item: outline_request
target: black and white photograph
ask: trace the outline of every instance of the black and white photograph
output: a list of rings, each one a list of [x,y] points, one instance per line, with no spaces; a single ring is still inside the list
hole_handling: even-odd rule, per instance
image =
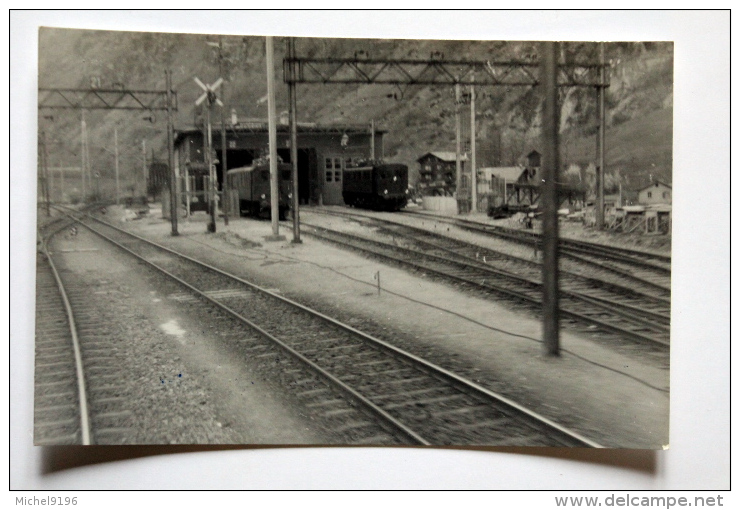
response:
[[[204,35],[41,28],[39,35],[39,236],[36,315],[34,444],[276,444],[564,446],[661,449],[669,444],[673,46],[671,42],[570,42],[387,40]]]
[[[38,30],[36,160],[35,304],[33,311],[32,445],[175,445],[277,447],[409,447],[670,450],[676,339],[672,261],[681,224],[674,220],[674,77],[680,57],[672,39],[525,38],[334,37],[228,29],[206,33],[149,30],[132,25],[128,30],[41,26]]]

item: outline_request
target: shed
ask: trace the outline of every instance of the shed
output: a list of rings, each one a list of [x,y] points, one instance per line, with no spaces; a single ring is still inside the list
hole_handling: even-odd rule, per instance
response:
[[[298,178],[299,200],[301,204],[312,204],[343,205],[342,192],[343,171],[347,164],[360,159],[382,159],[385,130],[373,129],[366,125],[301,123],[297,124],[298,142]],[[208,189],[208,171],[205,161],[205,138],[203,126],[178,129],[175,141],[175,166],[182,191],[205,195],[204,190]],[[268,153],[268,121],[261,119],[248,119],[227,126],[225,130],[226,154],[226,170],[251,165],[254,160]],[[219,191],[221,191],[225,174],[222,161],[222,138],[220,125],[214,124],[212,128],[212,145]],[[290,132],[287,122],[277,124],[277,156],[284,162],[290,162]],[[190,206],[194,210],[206,207],[202,200]]]

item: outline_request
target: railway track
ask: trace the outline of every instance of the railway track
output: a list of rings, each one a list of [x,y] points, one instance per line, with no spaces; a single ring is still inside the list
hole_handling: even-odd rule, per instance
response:
[[[528,279],[533,282],[540,282],[542,273],[542,264],[536,261],[485,247],[421,228],[380,218],[342,213],[336,213],[332,211],[327,214],[342,216],[378,228],[384,233],[401,236],[393,241],[406,241],[421,247],[426,251],[430,250],[459,257],[471,264],[485,266]],[[567,292],[573,292],[603,303],[616,302],[626,310],[667,326],[670,322],[670,295],[637,285],[626,286],[622,282],[588,276],[580,272],[571,272],[561,268],[559,272],[561,280],[561,288]]]
[[[479,385],[313,310],[220,270],[129,233],[100,220],[84,219],[84,225],[143,261],[179,282],[191,294],[216,306],[269,340],[325,382],[338,390],[350,404],[377,422],[388,437],[396,438],[394,442],[429,445],[461,445],[576,446],[599,447],[596,443],[541,416]],[[303,381],[293,381],[291,389],[302,394],[321,393],[313,377]],[[275,356],[268,348],[255,344],[248,347],[257,356]],[[335,403],[330,400],[314,404],[330,408]],[[345,411],[340,408],[336,412],[340,418]],[[366,427],[367,423],[357,423],[357,427]]]
[[[559,238],[559,254],[581,264],[589,265],[602,271],[609,272],[641,286],[648,287],[664,295],[670,296],[671,256],[655,253],[609,246],[570,239]],[[492,236],[515,243],[541,248],[541,235],[534,232],[528,232],[501,226],[488,225],[464,219],[431,216],[436,221],[453,225],[465,230]],[[422,213],[405,211],[401,214],[430,218],[430,216]]]
[[[124,443],[132,431],[122,424],[131,413],[125,406],[125,399],[119,396],[122,374],[117,372],[116,348],[114,340],[101,334],[106,325],[90,307],[89,289],[59,269],[54,261],[54,237],[76,223],[65,216],[48,223],[39,235],[40,241],[37,258],[36,322],[34,394],[34,441],[36,445],[88,444],[111,444]]]
[[[542,298],[541,284],[537,275],[538,270],[520,260],[516,261],[519,269],[512,269],[512,259],[507,256],[501,261],[507,269],[494,267],[495,257],[490,261],[486,258],[484,249],[457,242],[451,239],[405,228],[399,237],[383,240],[381,235],[369,238],[303,223],[312,229],[303,231],[327,241],[387,259],[408,267],[467,284],[480,289],[533,305],[540,306]],[[567,288],[561,290],[560,297],[561,315],[587,325],[595,326],[604,331],[662,348],[669,346],[669,305],[660,299],[652,299],[646,296],[638,297],[621,288],[624,294],[614,295],[614,288],[602,287],[591,288],[589,280],[572,275]],[[477,249],[475,259],[469,251]],[[524,268],[530,276],[520,274]]]
[[[91,430],[87,402],[87,396],[81,355],[76,328],[69,301],[56,269],[45,249],[37,255],[35,368],[34,389],[34,445],[91,444]]]

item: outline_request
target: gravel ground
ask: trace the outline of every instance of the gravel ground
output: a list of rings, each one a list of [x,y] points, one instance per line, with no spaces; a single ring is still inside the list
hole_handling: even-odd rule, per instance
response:
[[[130,429],[119,442],[131,444],[313,444],[336,443],[339,439],[322,432],[300,406],[283,396],[275,380],[233,349],[233,344],[223,341],[224,337],[240,334],[223,327],[223,318],[215,315],[204,320],[200,304],[182,303],[167,297],[183,289],[167,281],[143,264],[135,261],[82,228],[75,238],[66,237],[54,245],[61,262],[64,277],[87,289],[88,299],[85,308],[107,325],[100,335],[116,340],[114,373],[120,374],[117,392],[132,413],[117,425]],[[94,388],[94,376],[88,376],[90,385]]]
[[[149,219],[127,222],[128,227],[149,237],[287,295],[440,364],[451,367],[523,404],[608,446],[638,448],[660,448],[668,443],[668,367],[619,352],[572,333],[562,333],[561,344],[566,351],[560,358],[544,357],[540,349],[540,322],[530,316],[474,296],[448,284],[443,284],[315,241],[306,235],[300,245],[285,242],[268,242],[263,239],[272,232],[268,222],[233,218],[228,228],[219,221],[217,234],[206,234],[206,215],[196,215],[180,222],[180,237],[169,236],[169,223],[153,211]],[[383,292],[378,296],[373,275],[381,273]],[[283,227],[280,231],[290,239],[291,232]],[[305,219],[311,211],[304,209]]]

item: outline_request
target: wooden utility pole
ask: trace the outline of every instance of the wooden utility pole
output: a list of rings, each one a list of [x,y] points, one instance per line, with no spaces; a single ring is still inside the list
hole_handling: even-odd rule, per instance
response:
[[[142,141],[142,154],[143,160],[142,164],[143,180],[143,196],[146,205],[148,202],[148,182],[147,162],[146,145],[146,141],[144,138]]]
[[[281,240],[285,238],[279,235],[279,188],[276,131],[275,96],[274,81],[274,59],[273,38],[270,36],[266,36],[266,65],[268,100],[268,129],[269,151],[269,162],[271,182],[271,188],[270,192],[271,202],[271,213],[272,235],[267,237],[266,240]]]
[[[216,179],[213,162],[212,126],[211,125],[211,110],[212,102],[208,99],[206,106],[206,123],[207,127],[206,142],[207,146],[206,151],[206,163],[209,173],[209,213],[210,219],[206,230],[211,233],[216,233]]]
[[[289,83],[289,98],[290,102],[289,109],[291,165],[292,165],[292,210],[293,232],[293,238],[292,242],[298,244],[302,243],[300,236],[299,203],[298,160],[297,133],[297,95],[296,86],[294,78],[295,67],[292,61],[288,71],[292,77]],[[291,59],[295,58],[295,38],[291,37],[288,40],[288,58]]]
[[[42,192],[44,196],[45,210],[47,217],[50,216],[50,204],[51,200],[50,195],[49,177],[48,164],[48,155],[45,131],[41,131],[41,136],[41,165],[42,177],[41,181],[42,187]]]
[[[87,164],[86,160],[87,150],[87,134],[85,116],[85,112],[86,111],[82,110],[81,125],[81,176],[82,198],[82,202],[84,203],[86,199],[87,192],[86,187],[86,168]]]
[[[223,208],[223,212],[225,225],[229,224],[229,194],[227,174],[227,145],[226,134],[225,111],[225,106],[221,105],[221,149],[222,187],[222,194],[224,203]],[[219,53],[219,76],[224,77],[223,64],[223,38],[220,37],[218,45]],[[226,87],[224,83],[222,94],[226,102]]]
[[[115,160],[114,164],[115,170],[116,194],[116,205],[120,205],[120,186],[119,163],[118,141],[118,137],[117,126],[114,129],[114,156]]]
[[[477,212],[477,205],[478,201],[477,192],[477,178],[476,155],[476,125],[475,102],[475,92],[474,85],[470,85],[470,108],[471,122],[470,127],[471,131],[470,135],[471,139],[471,184],[472,188],[471,193],[471,212]],[[470,80],[474,81],[475,79],[474,73]]]
[[[371,161],[376,159],[375,154],[375,128],[374,119],[371,119],[370,124],[370,157]]]
[[[555,356],[559,355],[559,313],[558,264],[558,198],[557,187],[559,168],[559,112],[557,79],[558,71],[559,44],[555,42],[541,42],[540,47],[541,62],[540,85],[542,97],[542,144],[543,148],[541,198],[543,206],[542,218],[543,286],[543,329],[544,351],[546,355]]]
[[[172,236],[178,236],[178,220],[177,216],[178,206],[178,191],[177,193],[178,184],[174,161],[174,124],[173,113],[172,74],[171,70],[166,70],[167,116],[168,161],[169,170],[171,233]],[[117,174],[117,166],[116,164],[116,176]]]
[[[461,189],[462,185],[461,152],[461,119],[460,106],[461,98],[460,85],[455,83],[455,116],[456,138],[456,198],[458,215],[461,211]]]
[[[597,150],[598,158],[596,183],[597,187],[596,214],[596,228],[601,231],[604,227],[604,216],[605,212],[604,195],[605,163],[604,158],[605,136],[605,85],[606,79],[605,66],[605,53],[604,42],[599,42],[600,62],[601,66],[599,70],[600,85],[597,86],[598,100],[598,113],[599,121],[597,141]]]

